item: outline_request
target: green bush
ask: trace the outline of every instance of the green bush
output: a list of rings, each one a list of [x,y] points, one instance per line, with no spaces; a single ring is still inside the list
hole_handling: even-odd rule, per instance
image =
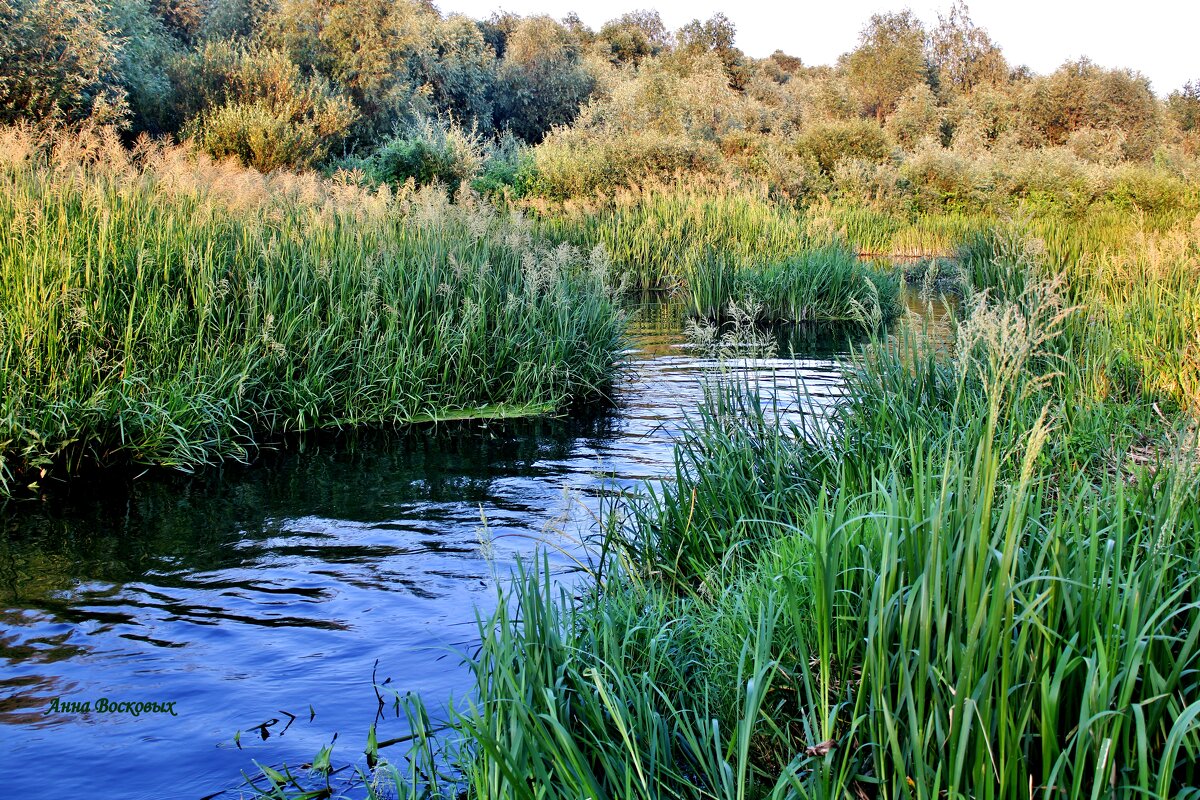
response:
[[[484,147],[481,139],[474,130],[467,131],[445,118],[420,117],[414,126],[396,134],[380,145],[366,161],[370,174],[377,180],[397,184],[412,180],[418,187],[437,182],[454,189],[462,183],[471,181],[481,170],[484,160]]]
[[[667,180],[684,173],[713,174],[721,168],[720,152],[714,144],[697,141],[683,134],[672,134],[651,130],[622,134],[606,131],[588,131],[575,128],[560,128],[533,151],[534,169],[533,188],[536,193],[558,199],[610,194],[621,188]]]
[[[855,158],[875,163],[883,163],[890,159],[892,147],[887,135],[876,123],[866,120],[855,120],[844,122],[828,122],[816,124],[805,130],[796,143],[796,149],[800,154],[811,157],[825,174],[832,174],[839,160]]]
[[[230,43],[210,43],[179,63],[177,90],[181,98],[180,114],[198,113],[185,129],[213,157],[236,157],[245,165],[266,172],[281,168],[306,168],[323,161],[348,134],[357,116],[350,100],[319,78],[306,77],[283,51]]]
[[[128,110],[120,76],[121,41],[99,3],[88,0],[0,0],[0,124],[21,121],[44,125],[76,125],[86,121],[104,124],[124,121]]]

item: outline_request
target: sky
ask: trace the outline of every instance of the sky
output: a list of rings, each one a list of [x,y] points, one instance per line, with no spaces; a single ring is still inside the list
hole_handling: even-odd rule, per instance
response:
[[[1050,73],[1066,60],[1086,55],[1101,66],[1134,68],[1149,77],[1155,92],[1164,96],[1190,80],[1200,80],[1200,0],[976,0],[967,3],[974,22],[988,31],[1014,66],[1023,64],[1040,74]],[[910,8],[930,28],[937,24],[938,13],[947,13],[952,0],[831,0],[812,2],[769,2],[765,0],[622,0],[607,2],[579,0],[434,0],[443,13],[462,13],[480,20],[501,9],[523,15],[548,14],[558,19],[573,11],[588,25],[597,30],[604,22],[633,9],[652,8],[659,12],[668,28],[673,30],[695,18],[706,19],[720,10],[737,26],[737,45],[750,56],[763,57],[778,49],[801,58],[806,65],[833,64],[839,55],[854,48],[861,29],[872,13]]]

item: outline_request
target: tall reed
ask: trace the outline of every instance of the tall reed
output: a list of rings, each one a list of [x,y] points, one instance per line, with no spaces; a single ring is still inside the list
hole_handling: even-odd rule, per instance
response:
[[[622,317],[604,283],[608,262],[600,250],[586,257],[570,247],[539,244],[520,217],[501,215],[465,196],[452,205],[439,189],[397,194],[359,189],[351,179],[257,173],[211,162],[185,149],[145,144],[130,153],[108,132],[40,139],[25,129],[0,131],[0,492],[47,468],[71,473],[85,464],[125,461],[190,468],[224,458],[246,459],[263,438],[298,431],[548,409],[605,391],[622,341]]]

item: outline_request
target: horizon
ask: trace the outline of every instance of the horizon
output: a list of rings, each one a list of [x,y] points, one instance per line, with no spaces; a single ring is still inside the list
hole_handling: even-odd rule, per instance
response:
[[[1200,27],[1200,3],[1184,8],[1167,0],[1147,0],[1134,16],[1119,13],[1116,2],[1082,3],[1049,3],[1032,0],[977,0],[968,4],[971,17],[1000,46],[1011,66],[1027,66],[1037,74],[1049,74],[1064,63],[1085,56],[1102,67],[1131,69],[1147,77],[1156,96],[1165,97],[1188,82],[1200,79],[1200,64],[1189,58],[1189,40]],[[526,15],[547,14],[559,20],[574,11],[593,30],[627,12],[644,9],[658,11],[668,29],[674,31],[693,19],[706,19],[721,11],[737,27],[737,46],[752,57],[764,58],[777,49],[800,58],[806,66],[830,65],[857,45],[859,32],[873,13],[911,9],[930,30],[952,5],[948,0],[886,3],[875,0],[848,0],[833,7],[782,7],[761,2],[731,4],[717,0],[684,3],[678,0],[584,7],[574,3],[549,0],[441,0],[435,4],[443,14],[464,14],[475,19],[485,19],[498,10]],[[1036,15],[1040,24],[1033,28],[1024,21]],[[1164,26],[1163,19],[1178,21]]]

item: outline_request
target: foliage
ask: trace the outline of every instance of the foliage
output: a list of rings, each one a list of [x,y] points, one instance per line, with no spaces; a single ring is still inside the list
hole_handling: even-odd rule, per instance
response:
[[[799,153],[812,159],[824,173],[831,173],[841,159],[860,159],[874,163],[881,163],[891,157],[891,145],[885,133],[878,125],[866,120],[856,120],[848,122],[828,122],[808,128],[798,140],[796,147]]]
[[[981,85],[1001,83],[1008,77],[1008,67],[1000,49],[991,39],[987,32],[973,23],[964,0],[955,0],[946,16],[939,15],[938,24],[930,36],[930,52],[931,60],[938,73],[938,82],[941,89],[968,94]]]
[[[669,43],[668,31],[657,11],[636,11],[624,14],[620,17],[606,23],[599,32],[598,39],[607,47],[610,58],[614,64],[627,64],[637,67],[648,58],[660,55],[667,50]]]
[[[1028,87],[1022,108],[1032,127],[1047,143],[1054,145],[1063,144],[1073,132],[1084,128],[1120,130],[1126,139],[1122,149],[1126,158],[1144,160],[1150,156],[1161,139],[1162,134],[1159,108],[1146,78],[1129,70],[1105,70],[1085,58],[1065,64],[1050,76],[1036,79]]]
[[[873,116],[880,123],[893,111],[908,88],[927,79],[928,67],[925,54],[926,34],[922,23],[908,10],[898,13],[874,14],[861,32],[859,47],[844,57],[848,80],[865,113]]]
[[[500,129],[507,129],[527,141],[538,143],[553,127],[571,123],[592,91],[595,80],[583,60],[582,48],[565,27],[548,17],[528,17],[517,23],[505,40],[504,53],[498,67],[497,79],[499,90],[495,113],[495,126]]]
[[[334,92],[328,84],[318,78],[306,78],[299,69],[282,51],[232,43],[209,43],[182,67],[179,83],[187,92],[188,101],[203,109],[188,127],[200,145],[214,158],[236,157],[244,164],[265,173],[280,168],[304,168],[320,162],[347,135],[356,118],[350,100]]]
[[[102,124],[122,122],[127,114],[126,98],[121,83],[121,49],[117,34],[106,17],[102,6],[92,0],[5,0],[0,6],[0,124],[26,122],[42,125],[76,125],[88,121]]]
[[[483,143],[475,131],[466,131],[444,118],[420,117],[415,125],[382,144],[365,162],[369,172],[375,179],[398,185],[411,179],[420,187],[436,181],[454,190],[464,182],[470,182],[479,172],[484,161]]]
[[[886,128],[893,138],[902,146],[910,150],[925,139],[940,139],[942,116],[936,102],[936,97],[927,84],[921,83],[910,88],[901,99],[895,111],[887,120]]]
[[[286,52],[301,72],[319,75],[348,94],[359,115],[359,137],[367,139],[383,135],[397,125],[410,121],[410,108],[421,109],[426,102],[415,67],[421,51],[428,46],[428,37],[436,15],[416,0],[280,0],[264,23],[263,39],[268,45]]]

